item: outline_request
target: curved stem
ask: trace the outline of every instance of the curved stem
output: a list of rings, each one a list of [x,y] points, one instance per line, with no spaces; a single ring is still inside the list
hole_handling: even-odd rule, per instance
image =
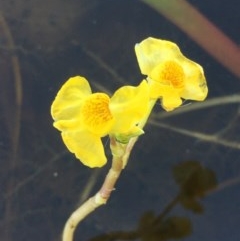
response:
[[[121,154],[118,156],[113,156],[112,166],[107,175],[102,186],[98,192],[92,197],[90,198],[71,214],[65,225],[62,238],[63,241],[72,241],[75,230],[78,224],[87,216],[94,211],[94,210],[107,202],[109,198],[120,175],[123,168],[123,157],[125,153],[126,149],[126,145],[121,145],[123,144],[117,143],[113,138],[111,141],[111,146],[114,146],[115,149],[120,149],[119,153]]]

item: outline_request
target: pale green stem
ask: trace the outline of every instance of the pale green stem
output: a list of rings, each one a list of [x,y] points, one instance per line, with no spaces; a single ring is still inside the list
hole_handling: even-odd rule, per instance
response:
[[[217,60],[224,66],[230,70],[234,74],[238,77],[240,77],[240,48],[227,36],[196,9],[189,3],[187,1],[183,0],[140,0],[150,6],[160,13],[175,24],[182,30],[187,34]]]
[[[112,164],[111,168],[108,173],[101,188],[96,194],[81,205],[78,209],[73,212],[67,221],[64,228],[63,232],[62,241],[72,241],[73,239],[74,233],[77,226],[83,219],[91,213],[97,208],[104,204],[106,204],[112,192],[119,177],[129,158],[132,149],[138,138],[137,137],[130,139],[129,144],[122,144],[116,141],[114,137],[111,137],[111,148],[113,156]],[[149,104],[149,108],[147,113],[145,117],[144,117],[139,125],[140,128],[143,128],[145,125],[151,112],[156,100],[152,100]]]
[[[111,193],[114,188],[116,182],[121,172],[123,167],[122,156],[114,156],[113,158],[112,165],[111,169],[109,171],[101,188],[94,196],[90,198],[85,202],[76,210],[73,212],[67,221],[64,228],[62,239],[64,241],[72,241],[73,239],[74,232],[78,224],[87,216],[91,213],[98,207],[106,203],[109,198]]]

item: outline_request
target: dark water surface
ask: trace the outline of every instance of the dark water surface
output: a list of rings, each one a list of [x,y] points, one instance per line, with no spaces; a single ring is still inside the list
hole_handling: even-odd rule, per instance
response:
[[[94,90],[112,92],[124,84],[136,84],[143,78],[138,67],[133,47],[138,42],[149,36],[170,40],[177,43],[185,55],[202,65],[208,81],[209,95],[205,103],[187,104],[178,111],[166,114],[159,105],[155,109],[145,130],[145,135],[140,138],[108,204],[89,216],[77,229],[75,240],[87,240],[101,234],[116,231],[127,231],[136,229],[140,219],[146,211],[151,211],[156,215],[160,215],[179,193],[179,188],[174,179],[172,172],[175,166],[190,160],[194,161],[212,172],[218,183],[217,188],[209,192],[199,202],[204,210],[200,213],[189,210],[177,203],[166,213],[165,218],[180,216],[188,219],[193,227],[189,235],[179,240],[194,241],[240,241],[240,134],[239,104],[240,80],[215,60],[185,34],[162,16],[139,1],[135,0],[91,0],[70,1],[66,0],[18,0],[8,1],[0,0],[0,165],[0,241],[56,241],[60,239],[63,226],[72,211],[84,200],[98,190],[109,168],[110,163],[102,169],[90,169],[84,166],[66,149],[57,130],[52,127],[52,119],[50,115],[50,106],[59,88],[69,76],[82,75],[89,80]],[[240,4],[238,0],[207,1],[191,0],[192,4],[236,43],[240,44]],[[166,233],[171,233],[172,228],[166,228]]]

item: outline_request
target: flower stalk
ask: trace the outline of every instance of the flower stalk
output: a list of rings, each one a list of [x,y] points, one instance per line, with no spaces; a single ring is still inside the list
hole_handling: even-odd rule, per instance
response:
[[[82,220],[96,209],[104,204],[106,204],[112,192],[115,188],[115,185],[124,167],[124,158],[127,154],[128,158],[131,153],[127,153],[133,148],[128,148],[128,144],[123,145],[119,143],[113,138],[111,138],[111,147],[114,149],[118,149],[119,155],[114,154],[112,161],[112,165],[104,181],[102,186],[98,192],[94,196],[90,198],[71,214],[65,225],[63,232],[62,241],[72,241],[75,229]]]

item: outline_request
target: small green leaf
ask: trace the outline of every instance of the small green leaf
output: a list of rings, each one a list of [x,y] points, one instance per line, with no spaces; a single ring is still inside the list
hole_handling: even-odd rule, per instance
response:
[[[191,222],[188,218],[184,217],[180,217],[174,216],[166,219],[162,224],[158,233],[159,237],[160,237],[164,240],[171,239],[178,239],[183,238],[191,234],[192,232],[192,227]]]
[[[198,214],[203,213],[204,209],[204,208],[196,199],[187,197],[183,195],[182,196],[180,199],[180,204],[186,209]]]
[[[139,230],[149,229],[150,226],[152,226],[156,218],[156,217],[153,212],[154,211],[148,211],[146,212],[141,216],[138,227]]]
[[[123,144],[127,144],[131,138],[140,136],[140,135],[144,134],[144,131],[136,126],[132,131],[126,134],[115,134],[115,137],[117,141]]]
[[[173,171],[173,175],[175,180],[178,185],[182,186],[185,182],[189,180],[194,173],[201,168],[201,166],[199,162],[193,161],[185,161],[180,163],[175,166],[174,165]]]
[[[215,173],[211,170],[202,166],[198,162],[194,161],[187,161],[181,163],[177,165],[173,168],[173,172],[174,178],[176,182],[180,187],[182,193],[189,197],[203,197],[206,193],[208,191],[215,188],[217,185],[217,181],[215,175]]]

